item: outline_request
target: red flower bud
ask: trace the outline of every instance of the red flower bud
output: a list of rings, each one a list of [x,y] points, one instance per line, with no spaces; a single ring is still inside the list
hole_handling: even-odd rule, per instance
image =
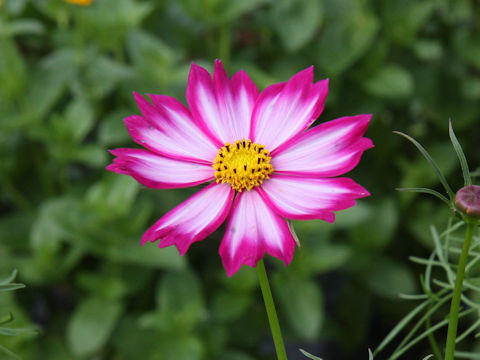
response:
[[[468,216],[472,218],[480,218],[480,186],[476,185],[471,185],[465,187],[461,189],[456,193],[455,200],[455,204],[457,208]]]

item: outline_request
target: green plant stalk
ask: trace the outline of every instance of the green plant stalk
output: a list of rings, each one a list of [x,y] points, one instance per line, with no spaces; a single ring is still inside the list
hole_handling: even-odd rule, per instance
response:
[[[286,352],[284,343],[273,299],[272,294],[269,283],[263,260],[260,260],[256,267],[260,285],[265,305],[273,339],[277,355],[277,360],[287,360]]]
[[[451,304],[449,319],[449,323],[446,343],[445,360],[454,360],[454,356],[458,323],[458,318],[464,277],[470,246],[473,235],[475,225],[467,221],[467,228],[464,243],[458,267],[454,291]]]

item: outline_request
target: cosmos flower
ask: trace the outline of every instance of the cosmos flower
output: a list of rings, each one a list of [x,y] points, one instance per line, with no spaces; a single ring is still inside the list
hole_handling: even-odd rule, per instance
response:
[[[226,272],[230,276],[239,270],[242,265],[254,266],[267,253],[289,264],[294,255],[295,240],[286,219],[320,219],[333,223],[336,212],[353,206],[357,198],[368,196],[369,192],[349,178],[335,177],[349,171],[357,165],[364,150],[373,147],[371,140],[363,137],[372,115],[362,115],[343,117],[308,128],[322,112],[328,91],[328,79],[313,83],[313,66],[298,73],[287,82],[274,84],[259,93],[256,86],[244,71],[239,71],[229,80],[221,61],[216,60],[213,77],[202,67],[192,64],[186,94],[189,109],[173,97],[161,95],[149,95],[150,102],[138,94],[133,94],[142,115],[132,115],[124,120],[127,128],[134,141],[147,149],[119,148],[110,152],[117,157],[106,169],[131,176],[144,185],[156,189],[182,188],[207,183],[202,189],[166,214],[143,234],[142,243],[159,241],[158,247],[176,246],[181,255],[185,254],[192,243],[205,239],[226,220],[226,229],[219,251]]]

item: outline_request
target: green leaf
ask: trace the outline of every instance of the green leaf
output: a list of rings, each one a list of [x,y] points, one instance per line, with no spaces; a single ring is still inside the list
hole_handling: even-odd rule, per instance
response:
[[[225,25],[236,20],[243,15],[254,10],[263,4],[269,3],[271,0],[245,0],[241,1],[219,0],[181,0],[179,3],[185,12],[187,14],[192,18],[208,25],[219,26]]]
[[[68,104],[65,113],[64,124],[70,136],[76,143],[80,143],[85,137],[94,125],[94,110],[90,102],[86,99],[82,97],[76,97],[73,101]]]
[[[27,3],[27,0],[5,0],[3,5],[5,9],[5,11],[13,15],[17,15],[23,12],[25,7]]]
[[[16,360],[22,360],[21,358],[3,346],[0,345],[0,353],[2,353],[7,356],[7,360],[9,358]]]
[[[389,198],[386,197],[372,209],[375,211],[370,216],[370,217],[352,228],[352,234],[357,246],[371,248],[382,248],[388,245],[393,238],[398,224],[398,211],[395,203]]]
[[[404,329],[407,324],[411,321],[422,311],[430,304],[430,301],[425,301],[418,305],[400,320],[397,324],[387,335],[382,341],[377,348],[374,353],[376,354],[381,351]]]
[[[215,294],[212,307],[212,313],[214,317],[220,321],[230,321],[235,319],[244,314],[248,307],[252,301],[252,297],[248,294],[240,294],[221,291]]]
[[[138,193],[139,185],[137,181],[129,177],[123,176],[119,176],[116,174],[106,174],[102,180],[94,185],[87,191],[86,198],[88,205],[96,209],[100,217],[108,219],[121,217],[125,215],[130,211]]]
[[[75,236],[79,236],[82,230],[90,220],[91,215],[83,211],[81,203],[74,198],[66,196],[45,201],[39,208],[39,214],[32,225],[30,235],[30,245],[33,251],[34,259],[34,263],[21,268],[22,273],[29,282],[43,282],[52,277],[58,277],[62,275],[62,271],[67,271],[69,267],[62,267],[63,262],[75,260],[75,255],[72,259],[66,256],[59,256],[62,249],[62,242],[68,240],[72,240]]]
[[[204,359],[204,353],[205,351],[203,343],[197,338],[192,336],[164,336],[159,339],[160,343],[161,355],[161,360],[199,360]]]
[[[472,182],[470,173],[467,161],[465,155],[459,142],[455,134],[453,129],[451,120],[449,120],[449,133],[450,139],[454,148],[460,163],[464,179],[464,186],[467,186],[472,185]]]
[[[313,37],[321,24],[323,13],[322,3],[318,0],[294,1],[296,0],[280,0],[274,2],[274,7],[272,13],[275,29],[282,41],[284,47],[290,52],[294,52],[305,46]]]
[[[325,273],[337,269],[347,262],[352,254],[352,249],[346,245],[322,244],[322,246],[314,246],[316,247],[309,246],[304,249],[306,250],[299,250],[305,252],[306,261],[311,271],[317,274]]]
[[[462,79],[462,97],[469,100],[476,100],[480,99],[480,80],[479,78],[471,77],[467,77]]]
[[[170,248],[158,249],[157,244],[148,243],[142,246],[139,244],[140,234],[138,239],[127,239],[128,241],[120,245],[117,243],[105,249],[105,256],[112,260],[156,268],[169,269],[183,269],[185,266],[185,258],[180,256],[175,248],[171,247]]]
[[[160,66],[165,66],[170,65],[176,60],[176,55],[172,49],[159,38],[147,32],[136,29],[130,31],[127,38],[127,49],[134,63],[139,66],[148,64]]]
[[[82,272],[77,277],[77,282],[82,290],[88,292],[96,297],[109,301],[121,300],[124,295],[126,294],[128,286],[124,280],[117,276],[104,271],[102,272]]]
[[[28,238],[31,225],[36,214],[27,212],[23,210],[3,215],[0,219],[0,237],[4,245],[15,250],[24,250],[28,248]]]
[[[78,357],[90,356],[99,351],[106,343],[110,337],[115,326],[123,311],[123,304],[116,302],[112,302],[96,298],[87,298],[78,305],[69,321],[67,328],[67,338],[68,344],[72,352]]]
[[[416,35],[421,29],[435,10],[435,8],[439,6],[438,1],[425,1],[405,0],[403,1],[389,1],[381,3],[383,22],[389,25],[385,27],[385,33],[391,38],[393,42],[401,44],[409,44],[414,41]]]
[[[28,121],[34,122],[44,116],[52,107],[60,97],[65,89],[68,82],[73,78],[77,68],[78,55],[72,49],[59,49],[41,61],[39,65],[30,78],[25,96],[23,105],[24,115]]]
[[[35,333],[36,331],[32,329],[26,328],[12,328],[0,327],[0,335],[9,336],[17,336],[22,334],[31,333]]]
[[[139,92],[152,92],[152,89],[159,89],[154,91],[160,92],[168,88],[168,85],[175,81],[179,75],[176,65],[180,59],[180,55],[172,48],[164,42],[158,37],[147,32],[136,29],[129,32],[127,39],[127,51],[139,76],[137,76],[138,85],[134,89]],[[186,74],[182,78],[183,82]]]
[[[389,99],[404,98],[409,96],[413,93],[414,87],[413,79],[409,72],[403,68],[397,65],[388,65],[378,70],[378,71],[374,74],[363,81],[363,85],[366,91],[373,95],[383,98]]]
[[[397,191],[404,192],[424,193],[432,195],[436,197],[444,202],[448,205],[450,205],[450,203],[448,199],[444,196],[438,192],[434,190],[426,188],[396,188]]]
[[[370,205],[366,203],[361,202],[350,208],[337,213],[335,223],[332,225],[337,228],[344,229],[352,227],[360,224],[372,217],[374,213],[374,208]]]
[[[42,253],[51,252],[55,252],[59,247],[59,242],[63,235],[65,235],[65,229],[57,222],[56,213],[64,211],[68,211],[70,206],[69,201],[53,201],[43,204],[40,208],[39,215],[32,226],[30,237],[30,241],[31,245],[34,250]]]
[[[23,288],[25,288],[25,286],[24,284],[10,283],[12,284],[8,284],[0,285],[0,292],[11,291]]]
[[[414,293],[416,288],[416,282],[412,272],[406,266],[391,259],[378,258],[373,262],[371,263],[364,273],[363,280],[370,289],[375,293],[381,296],[392,299],[398,299],[400,293]],[[387,286],[384,284],[390,284]]]
[[[19,95],[23,90],[25,86],[27,78],[26,66],[22,57],[11,39],[0,37],[0,97],[3,97],[7,100],[13,101],[13,99]]]
[[[442,44],[439,40],[421,39],[417,39],[413,45],[413,49],[415,53],[418,58],[424,61],[433,61],[440,60],[444,53],[444,49]]]
[[[10,283],[16,278],[17,274],[18,271],[15,268],[8,277],[2,280],[0,280],[0,285],[5,285]]]
[[[134,74],[131,68],[106,56],[100,55],[96,55],[89,63],[85,75],[85,79],[87,83],[89,92],[93,98],[103,98],[112,92],[118,84],[120,82],[132,79]]]
[[[445,177],[436,163],[433,159],[421,144],[417,141],[408,135],[398,131],[394,131],[394,133],[404,137],[415,145],[415,146],[425,158],[428,162],[434,171],[447,192],[452,202],[455,196]]]
[[[322,325],[324,317],[323,300],[323,295],[316,283],[309,280],[304,280],[277,275],[273,279],[274,288],[289,324],[298,336],[302,339],[312,341],[318,337],[318,333]]]
[[[9,24],[5,27],[5,31],[7,36],[25,35],[41,35],[45,32],[45,28],[41,22],[35,19],[29,19],[25,18],[23,19],[18,19],[14,21],[7,23]]]
[[[100,122],[98,133],[99,143],[105,146],[105,147],[110,146],[124,144],[129,142],[131,138],[125,127],[125,123],[121,120],[132,114],[132,111],[129,109],[120,107],[122,108],[114,110],[103,117]]]
[[[254,0],[232,1],[227,0],[222,3],[223,7],[220,12],[219,19],[221,22],[225,23],[233,21],[237,19],[243,15],[254,10],[260,6],[269,2],[271,0]]]
[[[97,1],[94,5],[84,9],[86,11],[77,11],[76,14],[78,21],[77,31],[90,41],[94,42],[101,48],[116,51],[121,51],[125,37],[128,31],[140,24],[143,19],[154,9],[151,3],[139,2],[132,0],[104,0],[102,1]]]
[[[107,159],[108,153],[104,147],[97,144],[90,144],[83,145],[73,149],[70,155],[69,160],[73,162],[76,162],[97,168],[103,168],[107,163]]]
[[[323,360],[323,359],[313,355],[302,349],[299,349],[300,352],[307,357],[313,360]]]
[[[479,36],[474,32],[464,31],[456,31],[453,38],[454,43],[454,47],[459,56],[468,64],[476,68],[480,68],[480,58],[479,60],[480,53]]]
[[[169,272],[162,278],[157,289],[157,305],[168,325],[180,329],[190,330],[199,320],[205,317],[206,311],[202,292],[201,283],[195,274],[189,271],[184,271],[180,272]]]
[[[408,343],[404,340],[400,346],[399,345],[393,354],[392,353],[391,359],[393,360],[397,359],[416,344],[428,336],[428,335],[433,333],[439,329],[449,324],[449,318],[439,322],[432,326],[431,326],[408,342]],[[460,311],[459,318],[463,317],[474,311],[478,311],[475,309],[469,309],[461,312]],[[414,328],[416,331],[424,321],[422,318],[422,322],[418,323]],[[412,330],[409,335],[413,336]],[[407,335],[406,340],[410,337]]]

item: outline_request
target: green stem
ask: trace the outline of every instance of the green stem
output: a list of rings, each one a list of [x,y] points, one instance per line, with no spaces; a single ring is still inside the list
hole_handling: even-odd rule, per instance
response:
[[[445,360],[454,360],[454,356],[456,341],[458,322],[458,318],[463,284],[465,269],[467,263],[470,245],[475,227],[475,225],[467,221],[467,228],[464,243],[458,267],[454,291],[451,304],[449,319],[449,323],[446,343]]]
[[[257,271],[260,285],[265,305],[273,339],[277,355],[277,360],[287,360],[286,352],[281,331],[272,295],[265,267],[263,260],[260,260],[257,265]]]

